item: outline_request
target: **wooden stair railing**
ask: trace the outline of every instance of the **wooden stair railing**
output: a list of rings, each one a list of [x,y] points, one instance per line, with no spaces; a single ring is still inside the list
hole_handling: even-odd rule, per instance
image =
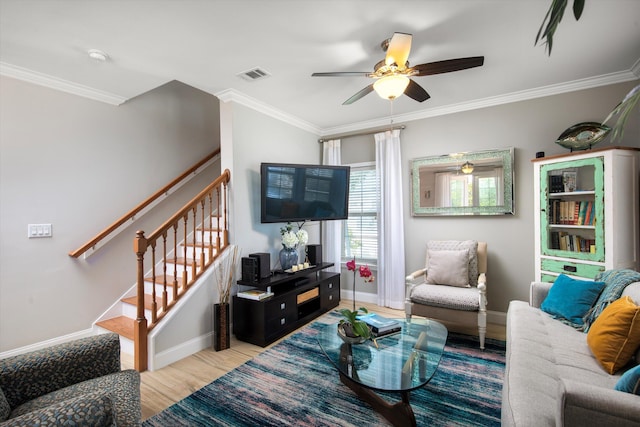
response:
[[[229,244],[228,231],[228,184],[230,180],[230,173],[228,169],[150,235],[145,237],[144,231],[138,231],[133,244],[137,259],[137,301],[136,318],[134,324],[134,361],[135,369],[141,372],[147,369],[148,356],[147,341],[148,334],[177,302],[197,279],[214,261]],[[151,283],[151,319],[147,320],[145,316],[145,282]],[[151,276],[145,277],[145,257],[151,265]],[[160,308],[158,305],[156,286],[161,287]],[[168,272],[169,264],[173,265],[173,271]],[[172,253],[174,258],[167,258]],[[172,288],[169,296],[168,287]]]
[[[124,215],[76,250],[70,252],[69,256],[77,258],[96,246],[100,242],[128,221],[134,220],[136,216],[146,208],[163,196],[168,194],[172,189],[183,182],[187,177],[193,174],[201,167],[211,160],[216,156],[220,154],[220,149],[218,149],[209,154],[181,174]]]

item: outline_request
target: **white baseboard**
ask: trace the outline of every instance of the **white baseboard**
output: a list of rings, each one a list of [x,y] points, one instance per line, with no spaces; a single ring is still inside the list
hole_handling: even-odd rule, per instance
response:
[[[213,345],[213,333],[207,333],[207,334],[197,337],[156,354],[154,351],[155,343],[152,339],[150,343],[149,355],[155,354],[155,356],[150,358],[148,369],[152,371],[160,369],[186,357],[190,356],[200,351]]]
[[[494,311],[487,310],[487,322],[493,324],[502,325],[506,325],[506,313],[502,312]]]
[[[14,356],[49,347],[78,339],[88,337],[96,334],[94,330],[91,328],[85,330],[76,332],[66,335],[43,341],[22,347],[0,353],[0,359]]]

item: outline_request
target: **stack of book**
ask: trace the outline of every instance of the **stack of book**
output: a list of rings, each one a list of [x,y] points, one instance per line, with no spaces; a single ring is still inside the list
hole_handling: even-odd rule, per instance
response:
[[[377,338],[400,332],[402,328],[400,323],[396,320],[392,319],[389,319],[374,313],[369,313],[367,314],[359,315],[358,319],[363,321],[369,325],[371,329],[373,335]]]
[[[252,290],[242,291],[237,293],[237,297],[248,299],[255,300],[259,301],[274,295],[275,293],[259,289],[250,289]]]

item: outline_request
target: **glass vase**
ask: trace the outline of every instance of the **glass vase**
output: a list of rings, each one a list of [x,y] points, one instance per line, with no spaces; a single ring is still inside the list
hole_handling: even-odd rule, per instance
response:
[[[282,270],[288,270],[294,265],[298,264],[298,252],[296,248],[286,248],[286,247],[280,250],[279,257],[280,263]]]

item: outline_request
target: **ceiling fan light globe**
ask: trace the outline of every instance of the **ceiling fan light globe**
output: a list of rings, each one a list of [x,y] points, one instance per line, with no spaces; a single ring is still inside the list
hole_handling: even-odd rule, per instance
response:
[[[374,89],[381,98],[391,100],[396,98],[403,94],[409,84],[410,80],[407,76],[401,75],[391,75],[378,79],[373,85]]]
[[[468,161],[462,165],[461,170],[464,174],[468,174],[472,173],[474,169],[474,165]]]

